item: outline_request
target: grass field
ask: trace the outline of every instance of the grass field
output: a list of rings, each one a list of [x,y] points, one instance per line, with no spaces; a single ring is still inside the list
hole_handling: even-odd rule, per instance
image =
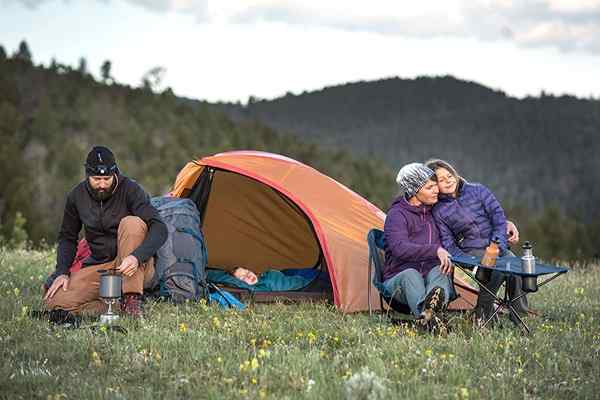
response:
[[[362,399],[396,398],[427,399],[600,398],[600,266],[577,267],[530,297],[530,304],[544,315],[528,321],[535,334],[525,338],[508,322],[504,327],[482,332],[473,330],[465,316],[456,313],[451,320],[452,331],[445,338],[417,332],[408,326],[392,325],[379,316],[371,318],[367,314],[343,315],[327,304],[255,306],[243,312],[225,311],[199,303],[177,307],[162,303],[146,304],[146,317],[140,321],[123,320],[129,335],[85,329],[56,328],[28,316],[30,310],[40,308],[39,287],[56,260],[53,251],[0,250],[0,397],[10,399],[65,399],[96,398],[117,399],[206,398],[335,399],[339,398]]]

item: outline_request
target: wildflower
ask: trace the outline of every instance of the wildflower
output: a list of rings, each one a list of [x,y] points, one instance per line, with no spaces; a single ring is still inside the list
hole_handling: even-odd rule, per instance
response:
[[[258,358],[266,358],[270,356],[270,351],[265,350],[261,348],[258,352]]]
[[[187,332],[188,330],[188,325],[185,323],[180,323],[179,326],[179,331],[183,333]]]
[[[259,363],[256,357],[255,357],[251,360],[250,365],[250,366],[252,370],[256,370],[259,366]]]
[[[463,399],[468,399],[469,397],[469,393],[468,388],[464,387],[462,387],[461,389],[460,387],[459,394],[458,392],[460,398]]]
[[[579,288],[575,288],[575,294],[578,295],[582,295],[584,292],[584,288],[582,287],[577,287]]]
[[[314,344],[316,340],[316,336],[312,331],[307,334],[308,343],[310,344]]]
[[[19,297],[20,293],[20,289],[16,287],[15,287],[13,291],[15,296],[15,297]]]
[[[239,367],[239,371],[242,372],[246,371],[250,366],[250,362],[247,360],[242,363],[241,363]]]
[[[221,326],[221,322],[218,317],[213,317],[212,322],[213,326],[216,328],[220,328]]]
[[[361,371],[351,376],[345,383],[346,399],[382,399],[386,397],[387,393],[387,389],[385,385],[385,380],[379,377],[373,372],[368,369],[368,367],[364,367]]]
[[[96,351],[93,351],[91,355],[92,360],[92,364],[97,367],[103,366],[102,365],[102,361],[99,355]]]
[[[256,385],[257,383],[257,379],[254,377],[253,377],[250,382],[251,384]]]

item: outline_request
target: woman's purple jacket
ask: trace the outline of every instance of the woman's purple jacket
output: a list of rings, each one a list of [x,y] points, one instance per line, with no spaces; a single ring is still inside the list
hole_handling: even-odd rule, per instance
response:
[[[403,196],[399,196],[393,203],[388,212],[384,227],[385,253],[384,281],[407,269],[412,268],[418,271],[424,276],[434,267],[438,265],[437,250],[441,245],[438,229],[433,218],[430,206],[411,206]]]
[[[506,219],[503,209],[491,191],[483,185],[475,183],[469,183],[461,180],[457,198],[440,194],[438,203],[433,207],[433,214],[439,230],[443,247],[453,256],[460,256],[471,250],[484,249],[488,246],[492,238],[496,235],[500,240],[501,255],[507,250],[507,232]]]

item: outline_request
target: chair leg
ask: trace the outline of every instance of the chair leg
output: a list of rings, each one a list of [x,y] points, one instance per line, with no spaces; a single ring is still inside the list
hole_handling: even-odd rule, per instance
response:
[[[372,310],[371,293],[371,283],[372,259],[369,255],[368,279],[368,303],[369,315],[371,318],[372,314]]]

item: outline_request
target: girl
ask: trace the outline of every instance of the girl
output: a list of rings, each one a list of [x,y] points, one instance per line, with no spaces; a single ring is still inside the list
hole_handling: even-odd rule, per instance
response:
[[[448,162],[441,160],[430,160],[425,164],[436,173],[439,190],[439,202],[434,206],[433,213],[443,246],[452,256],[471,255],[481,256],[493,237],[498,237],[500,241],[500,256],[515,255],[508,249],[507,238],[507,222],[503,209],[491,191],[481,184],[466,182]],[[493,313],[494,297],[485,291],[480,291],[475,311],[477,317],[484,320]],[[510,298],[519,297],[523,292],[521,286],[522,279],[517,276],[511,275],[507,285]],[[506,278],[504,274],[494,271],[487,286],[491,292],[496,293]],[[527,314],[528,306],[526,297],[522,296],[519,300],[513,303],[515,310],[522,316]],[[509,231],[517,231],[513,224],[509,222]]]

